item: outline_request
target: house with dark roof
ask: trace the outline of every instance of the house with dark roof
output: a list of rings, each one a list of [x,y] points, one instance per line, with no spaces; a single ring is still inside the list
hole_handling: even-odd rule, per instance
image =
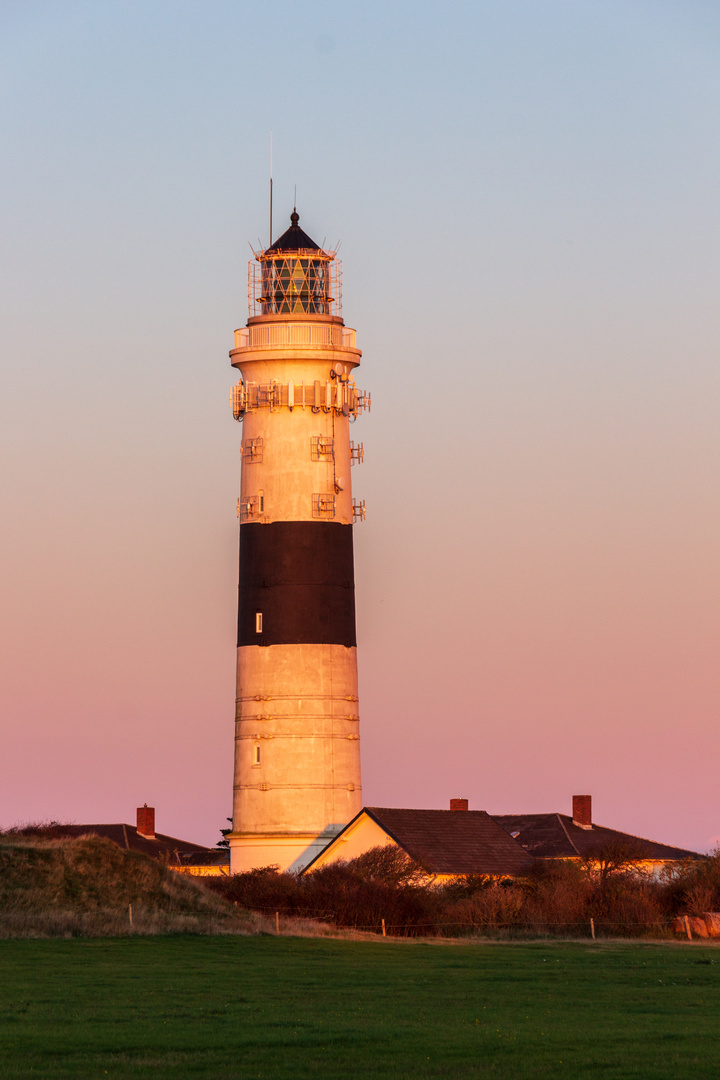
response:
[[[59,837],[74,837],[93,835],[105,837],[124,849],[140,852],[165,863],[172,869],[185,873],[204,876],[217,876],[229,874],[229,851],[219,848],[210,848],[163,834],[155,833],[155,809],[146,805],[137,809],[136,826],[122,823],[112,824],[80,824],[60,825],[53,828],[53,834]]]
[[[572,816],[557,813],[494,815],[494,820],[533,857],[541,860],[564,859],[583,859],[594,861],[605,859],[626,860],[649,873],[656,873],[666,865],[680,860],[701,858],[698,853],[660,843],[595,824],[592,820],[592,796],[573,796]]]
[[[451,800],[450,810],[436,810],[366,807],[304,868],[304,874],[336,861],[348,861],[377,846],[395,845],[423,867],[432,880],[440,882],[464,875],[476,874],[502,878],[516,877],[525,874],[536,860],[484,811],[469,811],[466,799]]]

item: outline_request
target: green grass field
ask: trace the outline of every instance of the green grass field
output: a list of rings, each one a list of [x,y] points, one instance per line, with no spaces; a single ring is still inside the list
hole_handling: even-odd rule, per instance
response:
[[[0,1078],[97,1080],[145,1077],[179,1080],[238,1078],[444,1078],[487,1077],[502,1078],[715,1078],[720,1074],[720,951],[708,945],[597,943],[458,945],[261,937],[179,937],[0,941]]]

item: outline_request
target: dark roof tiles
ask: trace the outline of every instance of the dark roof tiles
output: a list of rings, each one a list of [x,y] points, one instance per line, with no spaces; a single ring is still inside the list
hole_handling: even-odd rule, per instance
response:
[[[365,812],[378,824],[413,858],[432,874],[483,874],[497,876],[514,876],[527,872],[533,860],[485,811],[418,810],[413,809],[366,807]]]
[[[663,844],[593,824],[590,830],[574,824],[571,816],[557,813],[548,814],[496,815],[494,819],[511,835],[516,835],[517,840],[529,853],[538,858],[560,858],[591,857],[608,845],[623,845],[634,858],[651,861],[674,860],[697,857],[697,853]]]
[[[291,216],[291,226],[264,252],[264,256],[290,251],[309,250],[322,251],[319,245],[308,236],[299,226],[299,214],[294,210]]]
[[[59,837],[78,837],[86,835],[95,835],[107,838],[123,848],[140,852],[157,859],[163,858],[172,861],[182,856],[205,852],[212,849],[158,833],[152,838],[145,837],[138,833],[135,826],[120,823],[118,824],[96,824],[62,825],[55,830]]]

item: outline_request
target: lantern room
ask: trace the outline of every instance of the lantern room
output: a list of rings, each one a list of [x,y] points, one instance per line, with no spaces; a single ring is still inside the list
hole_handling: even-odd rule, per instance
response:
[[[256,262],[251,263],[249,269],[249,316],[282,315],[341,315],[341,270],[334,252],[325,251],[310,238],[299,226],[299,215],[293,210],[290,227],[267,250],[255,252]]]

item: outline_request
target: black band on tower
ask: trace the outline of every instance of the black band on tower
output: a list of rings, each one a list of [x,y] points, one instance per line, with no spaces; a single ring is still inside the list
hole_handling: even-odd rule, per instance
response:
[[[238,625],[238,646],[289,644],[338,644],[350,647],[356,645],[353,548],[352,526],[333,522],[291,521],[266,524],[254,522],[240,525],[240,567]]]

